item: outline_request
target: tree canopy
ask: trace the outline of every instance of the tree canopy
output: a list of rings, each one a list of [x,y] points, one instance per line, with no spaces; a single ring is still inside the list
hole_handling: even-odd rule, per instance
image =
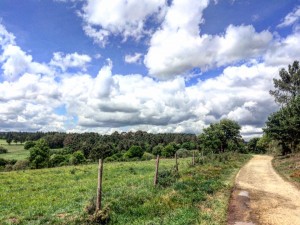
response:
[[[274,96],[276,102],[280,103],[282,106],[279,111],[272,114],[268,117],[264,131],[268,136],[274,140],[278,141],[279,145],[281,145],[281,149],[283,155],[296,151],[297,146],[300,142],[300,70],[298,61],[294,61],[294,63],[288,66],[288,71],[281,69],[279,73],[281,79],[274,79],[274,84],[275,90],[271,90],[270,94]]]
[[[226,119],[222,119],[220,122],[216,123],[210,124],[210,126],[204,129],[202,134],[199,136],[201,149],[206,152],[212,152],[217,153],[232,150],[240,150],[243,144],[243,140],[240,134],[240,129],[241,129],[240,125],[236,122],[232,120]]]
[[[273,79],[275,90],[270,90],[270,94],[274,97],[276,102],[280,104],[285,105],[287,104],[297,96],[300,94],[300,74],[299,61],[294,61],[294,63],[293,64],[288,66],[288,70],[282,68],[279,73],[280,79]]]

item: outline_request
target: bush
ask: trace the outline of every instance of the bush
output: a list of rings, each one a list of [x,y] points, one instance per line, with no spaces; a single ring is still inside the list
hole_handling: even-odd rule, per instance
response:
[[[167,145],[167,147],[166,145],[162,151],[162,156],[166,157],[170,157],[174,156],[174,155],[176,151],[173,145],[171,143]]]
[[[24,170],[28,168],[29,166],[29,160],[18,160],[12,167],[13,170]]]
[[[70,155],[54,154],[52,156],[51,154],[49,161],[49,165],[50,167],[54,167],[58,166],[67,165],[69,161],[70,157]]]
[[[145,151],[142,157],[142,160],[148,160],[155,159],[155,156],[153,154],[146,152]]]
[[[124,155],[125,158],[134,158],[136,157],[141,158],[143,155],[143,151],[141,147],[140,146],[136,146],[134,145],[130,147],[130,148]]]
[[[191,152],[186,149],[180,149],[176,151],[177,157],[181,158],[185,158],[191,156],[192,155]]]
[[[163,187],[167,187],[170,186],[175,183],[178,178],[179,178],[179,173],[174,170],[167,170],[159,172],[158,177],[158,184]]]
[[[25,141],[24,148],[25,150],[29,150],[30,148],[34,147],[36,143],[33,141],[27,141],[26,143]]]
[[[49,148],[45,140],[41,139],[37,141],[34,147],[30,148],[30,153],[29,160],[32,167],[33,168],[37,168],[35,169],[46,167],[48,166],[49,156]]]
[[[71,164],[76,165],[81,164],[86,162],[86,159],[84,155],[81,151],[78,151],[74,152],[70,158],[70,160],[69,160]]]
[[[0,147],[0,154],[3,154],[8,152],[9,151],[5,148],[1,146]]]
[[[5,165],[9,163],[9,161],[5,159],[1,158],[0,159],[0,167],[4,167]]]

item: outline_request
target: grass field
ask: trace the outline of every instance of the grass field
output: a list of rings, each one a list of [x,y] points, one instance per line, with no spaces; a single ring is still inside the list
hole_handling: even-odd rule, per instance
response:
[[[226,214],[227,204],[234,176],[238,170],[250,156],[232,155],[229,160],[216,159],[209,163],[193,167],[189,166],[191,159],[181,159],[179,164],[180,178],[166,186],[153,187],[153,178],[155,161],[108,163],[104,164],[103,196],[104,206],[110,205],[110,224],[150,224],[175,224],[179,225],[194,224],[221,225],[226,223]],[[63,167],[58,168],[0,173],[0,224],[85,224],[87,215],[84,211],[84,207],[95,194],[97,183],[97,165],[85,165],[81,166]],[[174,160],[161,160],[160,172],[171,169],[174,164]]]
[[[2,139],[0,139],[0,145],[8,150],[8,153],[2,154],[0,154],[0,158],[9,159],[9,160],[13,159],[20,160],[27,158],[29,156],[29,152],[28,150],[24,150],[24,146],[25,145],[17,143],[19,144],[11,143],[9,146],[6,141]]]

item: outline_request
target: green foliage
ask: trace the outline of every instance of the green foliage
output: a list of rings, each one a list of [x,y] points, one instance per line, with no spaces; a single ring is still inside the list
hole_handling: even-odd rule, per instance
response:
[[[41,139],[37,141],[35,146],[30,149],[30,154],[29,159],[31,167],[36,169],[41,168],[47,167],[48,165],[49,157],[50,155],[49,148],[45,140]]]
[[[15,170],[24,170],[29,168],[29,160],[19,160],[13,165],[12,169]]]
[[[201,133],[199,137],[201,150],[205,152],[206,153],[211,153],[209,152],[218,153],[228,151],[240,151],[243,147],[243,141],[240,134],[240,129],[241,129],[240,125],[236,122],[232,120],[227,119],[223,119],[218,123],[210,124],[210,126],[209,127],[204,129],[202,135]]]
[[[81,151],[77,151],[75,152],[74,152],[70,158],[70,163],[74,165],[76,165],[81,164],[86,162],[86,159],[84,155]]]
[[[0,154],[4,154],[8,152],[9,151],[5,148],[1,146],[0,147]]]
[[[24,145],[24,149],[27,150],[28,150],[33,147],[34,147],[36,143],[34,142],[36,141],[26,141]]]
[[[266,153],[268,148],[267,143],[265,143],[266,139],[266,134],[265,136],[260,138],[259,137],[255,137],[251,139],[250,139],[247,145],[248,152],[254,153],[257,154],[264,154]]]
[[[282,154],[285,155],[292,152],[296,151],[297,146],[300,142],[300,96],[298,96],[278,111],[270,115],[266,123],[266,127],[263,131],[271,138],[278,141],[282,148]]]
[[[140,158],[142,157],[144,152],[143,153],[143,149],[139,146],[134,145],[130,147],[130,149],[123,155],[127,158],[133,158],[137,157]]]
[[[273,79],[275,90],[270,90],[270,94],[274,96],[276,102],[281,103],[279,104],[285,105],[287,104],[298,96],[299,96],[300,92],[300,73],[299,62],[294,60],[293,64],[288,66],[288,71],[287,71],[283,68],[281,69],[279,73],[280,79]]]
[[[146,152],[144,152],[142,158],[142,160],[148,160],[155,159],[155,156],[153,154]]]
[[[161,155],[164,148],[162,144],[159,144],[155,146],[152,151],[153,155],[158,156],[156,155]]]
[[[161,154],[163,155],[161,156],[168,157],[173,157],[176,151],[175,146],[174,148],[174,144],[170,143],[168,145],[164,147]]]
[[[49,167],[53,167],[67,165],[69,164],[70,156],[69,154],[64,155],[62,154],[53,154],[50,156],[49,163]]]
[[[1,158],[0,159],[0,167],[4,167],[7,163],[8,165],[8,160]]]

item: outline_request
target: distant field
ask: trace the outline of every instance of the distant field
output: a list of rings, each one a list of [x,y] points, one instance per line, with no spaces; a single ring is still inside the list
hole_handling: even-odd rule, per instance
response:
[[[234,176],[238,170],[250,156],[236,155],[229,160],[217,160],[212,163],[207,163],[201,166],[192,167],[188,166],[191,159],[180,159],[179,170],[181,175],[180,179],[166,187],[153,188],[153,178],[155,161],[108,163],[104,164],[103,196],[105,205],[110,205],[110,224],[130,224],[134,225],[147,224],[161,224],[184,225],[188,224],[219,225],[226,224],[226,212],[228,199]],[[91,197],[95,195],[97,184],[97,165],[84,165],[80,166],[61,167],[59,168],[0,173],[0,224],[55,224],[84,224],[86,216],[83,209]],[[174,164],[174,160],[169,159],[161,161],[160,171],[170,170]]]
[[[0,146],[2,146],[8,150],[8,153],[2,154],[0,154],[0,158],[9,159],[14,159],[19,160],[27,158],[29,156],[29,152],[28,150],[24,150],[24,144],[17,143],[19,144],[11,143],[9,146],[8,143],[5,141],[7,140],[0,139]]]

